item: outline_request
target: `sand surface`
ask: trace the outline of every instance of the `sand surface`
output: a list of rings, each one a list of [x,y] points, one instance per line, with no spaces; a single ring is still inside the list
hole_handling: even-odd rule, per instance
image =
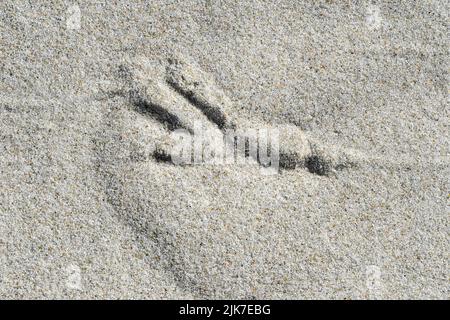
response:
[[[449,299],[449,195],[448,18],[448,1],[347,1],[133,1],[47,1],[40,3],[7,0],[0,3],[0,298],[108,298],[185,299],[189,298],[304,299]],[[261,163],[176,166],[154,153],[174,127],[191,128],[195,119],[221,133],[226,127],[269,126],[282,131],[280,169],[277,174],[262,174]]]

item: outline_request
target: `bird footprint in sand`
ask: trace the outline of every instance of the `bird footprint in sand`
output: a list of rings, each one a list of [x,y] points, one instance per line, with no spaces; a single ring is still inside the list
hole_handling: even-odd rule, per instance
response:
[[[123,89],[108,93],[126,97],[136,111],[154,118],[172,132],[178,129],[183,129],[191,134],[195,132],[195,128],[200,124],[203,129],[210,133],[217,133],[227,137],[230,131],[234,132],[236,138],[231,140],[231,145],[236,144],[236,139],[243,141],[247,156],[249,156],[248,143],[249,137],[241,134],[251,128],[267,128],[267,124],[246,120],[239,116],[229,97],[219,88],[215,84],[210,76],[185,59],[175,58],[168,59],[163,62],[153,63],[143,58],[120,66],[120,76],[124,83]],[[279,168],[286,170],[291,170],[302,167],[311,173],[319,175],[328,175],[332,172],[354,166],[357,162],[356,157],[349,151],[343,151],[329,146],[325,147],[296,126],[290,125],[280,125],[276,127],[279,139],[277,148],[279,148]],[[153,155],[157,161],[172,161],[170,149],[173,145],[173,140],[168,136],[157,143]],[[267,161],[263,161],[257,154],[252,158],[261,165],[267,165]]]

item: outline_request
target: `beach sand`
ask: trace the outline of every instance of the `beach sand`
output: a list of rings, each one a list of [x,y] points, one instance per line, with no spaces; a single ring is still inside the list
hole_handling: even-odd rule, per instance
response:
[[[167,299],[448,299],[448,222],[449,116],[448,99],[448,2],[315,1],[243,1],[239,3],[211,1],[134,1],[125,3],[112,1],[50,1],[40,4],[6,0],[0,3],[0,298]],[[275,128],[280,130],[280,170],[275,174],[265,174],[260,163],[176,166],[155,151],[176,127],[191,128],[196,119],[220,134],[227,128]]]

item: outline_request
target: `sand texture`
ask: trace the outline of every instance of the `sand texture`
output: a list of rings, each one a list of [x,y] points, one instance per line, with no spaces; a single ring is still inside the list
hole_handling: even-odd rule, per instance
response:
[[[449,196],[448,17],[449,1],[161,1],[49,1],[37,2],[5,0],[0,3],[0,293],[1,299],[113,299],[449,299]],[[245,157],[229,163],[178,163],[171,152],[176,144],[174,132],[196,133],[199,124],[210,139],[235,131],[239,140],[247,128],[277,131],[279,166],[274,170],[250,149]],[[222,147],[225,154],[238,145],[235,139]],[[209,148],[217,147],[217,139],[205,142]]]

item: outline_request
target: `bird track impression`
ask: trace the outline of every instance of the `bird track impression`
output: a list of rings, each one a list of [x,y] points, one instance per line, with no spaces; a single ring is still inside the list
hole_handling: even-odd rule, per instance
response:
[[[107,99],[118,95],[126,98],[136,111],[151,117],[163,125],[167,131],[167,136],[159,139],[152,153],[153,158],[160,162],[173,162],[170,151],[173,146],[173,142],[170,137],[170,133],[178,129],[184,129],[192,135],[195,131],[195,126],[199,124],[210,133],[225,134],[232,129],[237,138],[242,138],[248,145],[248,137],[239,135],[249,128],[262,128],[273,127],[257,121],[249,120],[242,118],[229,97],[215,83],[211,76],[192,63],[183,58],[175,57],[156,62],[143,58],[135,59],[131,62],[120,65],[119,74],[122,84],[121,89],[107,90]],[[416,164],[402,161],[364,154],[350,148],[342,148],[323,144],[310,134],[293,125],[279,125],[275,127],[279,133],[279,167],[283,170],[306,169],[309,173],[321,176],[328,176],[334,172],[349,168],[362,166],[379,167],[403,167],[407,168]],[[264,166],[257,155],[253,160]],[[237,142],[233,141],[228,141],[231,146]]]

